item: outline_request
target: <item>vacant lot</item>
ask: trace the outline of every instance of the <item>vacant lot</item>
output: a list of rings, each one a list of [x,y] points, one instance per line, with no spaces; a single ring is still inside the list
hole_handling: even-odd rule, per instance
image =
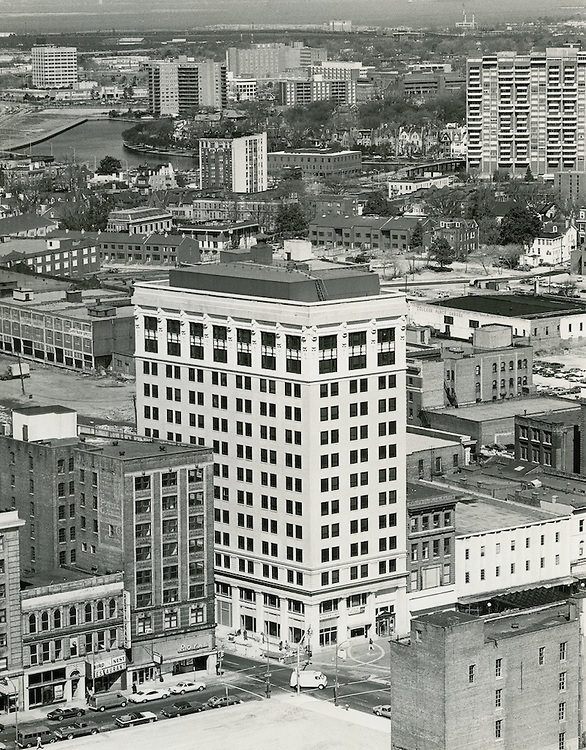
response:
[[[0,382],[0,421],[6,422],[11,408],[28,405],[45,406],[57,404],[74,409],[82,416],[96,422],[135,423],[133,395],[135,391],[134,381],[122,382],[111,376],[101,376],[77,373],[29,362],[31,369],[31,377],[24,379],[24,395],[20,379]],[[15,363],[16,359],[0,354],[0,373],[4,373],[8,364]]]

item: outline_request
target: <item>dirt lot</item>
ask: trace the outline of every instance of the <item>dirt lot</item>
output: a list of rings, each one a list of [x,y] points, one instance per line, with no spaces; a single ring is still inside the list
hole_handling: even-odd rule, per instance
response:
[[[79,415],[98,422],[111,422],[129,424],[135,424],[133,395],[135,388],[134,381],[123,382],[111,376],[101,376],[77,373],[30,362],[32,376],[24,379],[24,396],[20,379],[0,382],[0,422],[7,422],[11,407],[30,405],[43,406],[58,404],[77,410]],[[8,364],[14,363],[16,359],[0,354],[0,372],[4,373]]]

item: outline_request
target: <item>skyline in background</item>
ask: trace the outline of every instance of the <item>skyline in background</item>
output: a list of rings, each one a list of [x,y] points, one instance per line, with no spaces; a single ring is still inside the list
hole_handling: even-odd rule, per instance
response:
[[[173,0],[163,4],[158,0],[0,0],[0,19],[3,30],[21,33],[94,30],[151,29],[186,29],[217,24],[290,24],[319,23],[338,18],[349,18],[357,25],[407,26],[422,27],[453,25],[462,18],[463,9],[482,26],[551,17],[586,19],[586,3],[569,0],[518,0],[514,3],[504,0],[429,0],[299,0],[295,3],[285,0]]]

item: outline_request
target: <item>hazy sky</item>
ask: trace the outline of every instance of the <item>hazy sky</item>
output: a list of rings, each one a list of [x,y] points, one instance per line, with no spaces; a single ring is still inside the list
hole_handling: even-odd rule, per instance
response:
[[[477,21],[483,25],[555,15],[586,17],[586,0],[452,0],[293,0],[177,0],[0,0],[0,28],[15,31],[132,28],[182,28],[220,23],[318,23],[335,18],[348,18],[359,24],[430,26],[428,25],[451,25],[460,19],[464,5],[469,16],[474,13]]]

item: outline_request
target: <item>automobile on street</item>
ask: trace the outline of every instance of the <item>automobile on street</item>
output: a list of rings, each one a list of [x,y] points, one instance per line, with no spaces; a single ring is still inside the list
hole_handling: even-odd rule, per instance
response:
[[[169,706],[165,707],[161,712],[162,715],[169,718],[173,717],[177,717],[194,713],[198,713],[207,709],[207,704],[193,704],[184,700],[182,701],[178,701]]]
[[[154,722],[158,720],[158,717],[152,711],[146,711],[142,712],[133,712],[116,716],[115,722],[118,726],[123,727],[136,726],[142,724]]]
[[[206,688],[206,684],[202,682],[192,681],[182,681],[171,687],[170,690],[171,694],[184,694],[187,692],[198,692],[202,691]]]
[[[242,703],[242,700],[233,696],[214,696],[208,700],[206,705],[210,708],[219,708],[223,707]]]
[[[46,719],[53,721],[61,721],[67,719],[79,717],[85,715],[85,710],[81,708],[73,707],[67,707],[63,708],[58,708],[48,713]]]
[[[71,740],[73,738],[87,735],[96,734],[100,731],[96,725],[85,722],[73,722],[75,723],[60,726],[59,728],[54,731],[55,737],[60,740],[65,739]]]
[[[391,706],[388,704],[383,704],[374,706],[372,710],[375,715],[391,719]]]
[[[155,689],[140,691],[128,697],[129,702],[136,703],[145,703],[156,700],[167,698],[170,693],[168,688],[161,688],[159,689]]]

